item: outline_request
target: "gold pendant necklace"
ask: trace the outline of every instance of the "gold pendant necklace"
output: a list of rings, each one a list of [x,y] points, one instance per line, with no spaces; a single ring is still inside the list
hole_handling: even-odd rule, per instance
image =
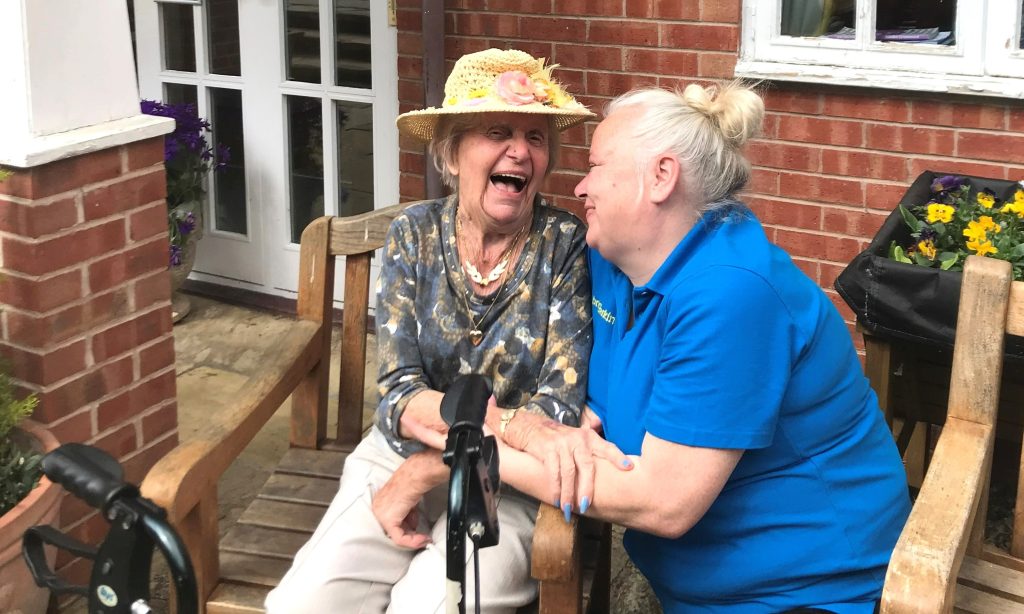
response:
[[[469,319],[472,326],[468,336],[473,346],[479,346],[483,339],[484,333],[481,326],[484,321],[497,302],[504,287],[507,280],[503,275],[502,283],[494,294],[491,303],[478,321],[474,318],[472,309],[467,295],[462,295]]]
[[[472,308],[469,301],[468,294],[472,292],[471,287],[462,297],[471,326],[468,336],[473,346],[479,346],[483,339],[484,333],[481,326],[499,299],[508,279],[507,272],[508,264],[515,249],[526,228],[532,224],[532,214],[530,221],[519,230],[498,265],[484,279],[467,258],[464,264],[464,269],[470,279],[484,287],[500,278],[501,283],[493,295],[492,301],[478,321],[474,316]],[[458,235],[461,228],[461,219],[456,216],[456,244],[458,244]]]

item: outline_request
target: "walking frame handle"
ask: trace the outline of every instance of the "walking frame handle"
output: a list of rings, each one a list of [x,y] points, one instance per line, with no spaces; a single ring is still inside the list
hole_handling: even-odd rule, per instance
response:
[[[198,613],[198,593],[194,571],[184,543],[167,521],[164,510],[140,495],[138,487],[123,482],[123,470],[115,459],[97,448],[77,443],[63,445],[45,456],[42,462],[43,473],[51,480],[97,509],[111,525],[104,541],[98,549],[81,543],[52,527],[44,525],[28,529],[23,538],[23,555],[37,585],[48,588],[56,594],[76,594],[87,597],[89,614],[139,614],[148,612],[150,565],[154,546],[160,550],[167,562],[177,593],[178,614]],[[49,566],[43,550],[46,543],[93,561],[89,587],[73,585],[60,578]]]

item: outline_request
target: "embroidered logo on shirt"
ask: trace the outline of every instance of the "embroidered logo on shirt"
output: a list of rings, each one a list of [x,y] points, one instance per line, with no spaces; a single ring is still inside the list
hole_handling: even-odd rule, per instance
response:
[[[614,324],[616,317],[611,312],[604,308],[602,302],[595,297],[592,297],[592,304],[599,316],[609,324]]]

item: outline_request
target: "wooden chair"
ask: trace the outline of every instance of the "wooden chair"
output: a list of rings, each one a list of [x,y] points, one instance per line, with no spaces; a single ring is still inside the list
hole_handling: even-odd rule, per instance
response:
[[[164,508],[190,550],[197,574],[202,610],[211,613],[262,612],[265,595],[284,575],[296,550],[308,539],[336,491],[344,459],[364,434],[366,426],[362,421],[371,254],[383,245],[388,226],[406,205],[395,206],[350,218],[319,217],[305,229],[301,241],[297,321],[277,353],[265,356],[266,368],[251,378],[234,408],[225,414],[210,416],[210,426],[196,437],[183,442],[153,467],[142,484],[143,494]],[[541,503],[533,544],[532,574],[540,581],[539,612],[544,613],[606,612],[608,608],[610,526],[585,519],[566,524],[557,509]],[[218,479],[290,394],[292,398],[290,447],[262,490],[223,539],[218,539]],[[342,342],[337,364],[340,371],[336,432],[328,434],[328,385],[331,360],[331,329],[335,258],[345,256],[345,276]]]
[[[1024,612],[1024,484],[1019,483],[1011,549],[1009,553],[984,544],[989,482],[996,427],[1005,334],[1024,335],[1024,282],[1013,282],[1009,263],[971,255],[966,264],[962,284],[947,416],[909,519],[897,543],[886,576],[881,608],[882,613],[927,612],[963,612],[982,613]],[[891,365],[883,364],[889,357],[883,353],[870,362],[867,370],[884,404],[888,401]]]

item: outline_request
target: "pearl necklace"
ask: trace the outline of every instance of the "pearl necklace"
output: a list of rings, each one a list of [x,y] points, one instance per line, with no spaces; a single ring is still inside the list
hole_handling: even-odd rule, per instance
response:
[[[508,278],[506,274],[510,258],[527,227],[532,225],[532,215],[530,221],[519,230],[506,250],[502,259],[486,277],[482,276],[467,258],[464,262],[464,270],[471,280],[484,287],[500,278],[501,284],[493,295],[489,306],[478,320],[474,317],[467,294],[461,295],[471,324],[471,329],[468,336],[473,346],[477,346],[482,342],[484,335],[481,325],[490,313],[505,287]],[[461,231],[461,218],[456,217],[456,244]]]
[[[513,238],[498,264],[484,277],[468,258],[463,261],[463,267],[465,272],[471,280],[482,287],[486,287],[491,283],[502,277],[508,267],[511,255],[523,234],[527,225],[523,225]],[[457,230],[461,232],[461,218],[457,218]]]

